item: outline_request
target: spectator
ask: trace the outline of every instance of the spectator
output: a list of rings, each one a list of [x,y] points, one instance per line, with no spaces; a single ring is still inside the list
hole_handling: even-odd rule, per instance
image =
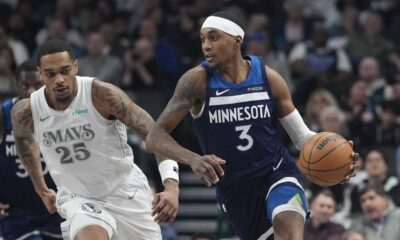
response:
[[[123,67],[121,61],[117,58],[104,53],[105,51],[105,45],[103,37],[100,33],[96,32],[88,34],[87,45],[87,49],[88,53],[86,56],[79,59],[80,68],[79,69],[79,74],[83,76],[93,76],[104,81],[111,83],[115,85],[120,86],[123,72]]]
[[[366,240],[400,240],[400,209],[395,207],[387,193],[379,183],[372,181],[364,186],[360,193],[360,198],[359,198],[362,208],[363,214],[361,218],[354,222],[353,226],[350,228],[358,231],[366,231]]]
[[[391,92],[392,91],[390,85],[388,85],[385,79],[382,75],[380,71],[379,63],[376,58],[368,56],[362,58],[358,68],[358,75],[360,79],[366,82],[367,86],[367,95],[370,101],[374,106],[378,106],[384,101],[388,99]]]
[[[344,231],[344,227],[336,223],[331,222],[330,219],[336,210],[336,203],[332,192],[328,190],[323,190],[318,192],[312,200],[310,205],[311,213],[312,213],[310,221],[306,222],[304,232],[305,239],[310,240],[322,240],[320,239],[329,240],[340,240],[341,237]]]
[[[361,212],[361,208],[359,200],[360,196],[363,188],[370,183],[374,181],[382,185],[383,189],[388,197],[391,198],[395,205],[400,206],[400,182],[397,176],[390,176],[388,173],[388,167],[387,158],[384,153],[378,148],[370,148],[366,154],[364,160],[364,167],[367,173],[367,175],[363,181],[354,189],[351,195],[351,213],[355,215]]]
[[[314,23],[312,37],[310,41],[298,43],[290,52],[289,59],[293,73],[293,80],[298,90],[296,95],[301,94],[307,97],[307,93],[304,89],[310,89],[310,86],[315,89],[317,87],[328,87],[334,95],[339,99],[341,95],[345,92],[349,85],[348,77],[352,70],[348,55],[341,49],[336,49],[328,46],[328,38],[327,31],[320,22]]]
[[[370,144],[373,139],[366,137],[371,133],[368,133],[369,129],[376,124],[378,117],[376,112],[369,100],[367,93],[367,84],[364,80],[359,80],[353,83],[349,91],[348,98],[344,102],[348,122],[349,132],[350,138],[353,139],[355,148],[357,149]]]
[[[311,26],[310,22],[304,15],[304,11],[303,4],[298,1],[286,1],[284,4],[284,9],[286,13],[286,18],[281,22],[283,23],[276,26],[274,26],[275,36],[276,37],[275,41],[277,44],[278,48],[283,49],[287,53],[291,50],[294,45],[309,38],[311,31]]]
[[[47,25],[47,26],[40,29],[35,38],[38,47],[46,41],[50,39],[59,39],[66,40],[73,47],[74,53],[78,56],[82,56],[82,49],[84,46],[84,42],[80,33],[74,29],[67,29],[66,23],[61,20],[57,19],[52,19]]]
[[[104,40],[105,47],[104,48],[104,54],[114,56],[119,58],[122,59],[124,54],[127,50],[125,44],[120,41],[115,37],[117,37],[114,29],[112,24],[108,23],[103,23],[100,28],[99,32],[100,32]]]
[[[335,98],[330,91],[329,91],[325,89],[321,88],[312,92],[307,102],[305,109],[305,119],[304,117],[305,122],[309,128],[313,131],[317,131],[321,128],[319,124],[319,117],[321,112],[325,107],[332,106],[338,106],[338,104]]]
[[[333,132],[338,133],[345,137],[348,137],[348,135],[346,123],[346,117],[344,113],[339,107],[333,105],[323,108],[320,114],[319,123],[319,124],[321,128],[321,132]]]
[[[279,50],[273,46],[272,38],[267,33],[261,32],[253,32],[247,37],[246,46],[246,53],[250,55],[255,55],[264,57],[264,61],[266,65],[272,68],[282,75],[289,87],[292,92],[295,88],[291,79],[290,69],[289,69],[286,56],[284,52]]]
[[[14,59],[15,59],[15,64],[20,64],[28,59],[29,55],[26,47],[22,42],[12,38],[8,35],[6,28],[1,25],[0,26],[0,47],[5,48],[3,47],[7,47],[10,48]]]
[[[371,129],[371,138],[375,140],[375,144],[380,145],[390,146],[394,147],[400,145],[400,124],[397,120],[399,113],[399,106],[397,102],[392,101],[382,102],[381,111],[379,115],[380,124],[376,125],[375,129]]]
[[[123,88],[128,90],[132,90],[136,92],[145,89],[155,89],[161,87],[160,78],[161,77],[158,73],[158,67],[154,57],[154,45],[150,42],[144,38],[139,38],[134,44],[132,51],[128,52],[125,61],[128,67],[127,72],[124,77]]]
[[[399,57],[395,50],[394,44],[388,39],[387,39],[382,35],[383,27],[381,16],[377,13],[369,12],[365,12],[361,19],[363,30],[362,34],[353,35],[349,41],[348,45],[346,46],[346,50],[348,53],[354,66],[357,66],[361,59],[366,56],[371,56],[379,60],[381,66],[386,67],[382,71],[385,76],[389,76],[388,72],[389,70],[388,66],[394,65],[397,66],[399,61]]]

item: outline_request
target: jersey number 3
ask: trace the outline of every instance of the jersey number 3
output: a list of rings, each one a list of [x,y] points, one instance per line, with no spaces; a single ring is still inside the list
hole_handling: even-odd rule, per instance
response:
[[[62,146],[56,148],[55,151],[60,154],[62,154],[61,159],[61,164],[73,163],[75,158],[75,160],[80,160],[80,161],[88,159],[91,155],[91,154],[86,148],[85,144],[82,141],[81,143],[77,143],[72,145],[73,149],[73,155],[71,155],[71,152],[69,148]]]
[[[241,132],[239,136],[239,139],[246,141],[246,144],[242,145],[240,145],[236,146],[238,150],[242,151],[246,151],[250,149],[253,145],[253,139],[248,133],[250,129],[251,125],[244,125],[242,126],[238,126],[234,129],[238,132]]]

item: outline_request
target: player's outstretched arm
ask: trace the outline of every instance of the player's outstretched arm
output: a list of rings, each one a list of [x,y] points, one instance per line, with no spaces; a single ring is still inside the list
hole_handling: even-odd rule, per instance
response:
[[[48,188],[45,182],[41,163],[39,147],[33,136],[33,122],[30,101],[29,99],[23,99],[15,104],[12,110],[13,133],[15,140],[17,152],[21,160],[33,183],[35,190],[39,195],[50,213],[56,212],[55,201],[56,195],[54,191]]]
[[[271,88],[277,101],[277,109],[279,120],[282,125],[295,145],[297,149],[301,149],[305,141],[311,136],[315,134],[315,132],[309,130],[309,129],[305,124],[299,113],[296,110],[291,97],[290,92],[283,78],[275,71],[269,68],[266,68],[267,74]],[[351,171],[347,177],[346,175],[345,181],[348,181],[352,177],[356,176],[356,171],[359,167],[358,158],[359,158],[359,154],[353,151],[351,155],[354,163],[350,166]],[[353,143],[351,140],[350,143],[353,147]]]
[[[288,87],[285,81],[277,72],[270,68],[266,68],[267,76],[274,96],[276,100],[276,108],[277,116],[281,124],[288,134],[297,149],[301,149],[305,141],[311,136],[316,133],[312,131],[307,127],[299,113],[296,109],[292,101],[291,95]]]
[[[148,134],[150,129],[154,125],[154,121],[150,115],[144,110],[133,102],[131,100],[121,89],[111,84],[94,79],[92,87],[92,98],[96,108],[106,119],[117,118],[128,127],[133,130],[144,140]],[[154,199],[153,204],[153,216],[155,216],[155,221],[160,222],[172,222],[175,218],[178,210],[179,186],[178,181],[171,178],[163,179],[164,192],[157,194]],[[156,155],[158,165],[166,159]]]
[[[224,175],[223,170],[220,165],[225,163],[225,161],[213,155],[202,156],[187,149],[178,144],[169,134],[190,111],[195,106],[201,106],[204,99],[206,87],[206,73],[201,67],[197,67],[185,73],[180,79],[177,85],[173,96],[151,130],[146,140],[147,147],[152,151],[169,158],[174,159],[181,163],[190,165],[193,171],[209,186],[216,184],[219,180],[218,175]]]

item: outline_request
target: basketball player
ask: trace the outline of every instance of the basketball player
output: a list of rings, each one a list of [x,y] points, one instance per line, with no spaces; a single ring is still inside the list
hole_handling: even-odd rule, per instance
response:
[[[254,240],[259,239],[289,239],[294,240],[303,238],[304,221],[306,217],[306,202],[299,172],[293,160],[281,143],[276,123],[278,119],[299,150],[302,146],[305,140],[313,134],[304,123],[300,115],[293,105],[288,87],[280,75],[272,69],[265,66],[261,58],[254,56],[242,57],[240,50],[244,35],[244,30],[228,12],[219,12],[207,18],[202,26],[200,34],[205,61],[184,74],[179,81],[173,96],[147,137],[148,148],[157,153],[177,160],[182,163],[190,165],[195,173],[210,172],[217,172],[221,178],[202,178],[207,185],[217,184],[217,199],[231,224],[235,233],[242,239]],[[193,118],[194,125],[204,156],[199,155],[180,146],[169,134],[189,111]],[[205,165],[202,169],[195,168],[200,161],[204,163],[215,161],[219,162],[221,166]],[[358,155],[354,153],[353,156],[356,161]]]
[[[60,225],[64,239],[78,240],[129,239],[146,239],[151,240],[162,239],[157,222],[170,222],[175,218],[178,206],[178,167],[176,161],[164,160],[158,165],[165,189],[165,191],[154,197],[153,207],[150,202],[152,198],[146,177],[134,163],[132,150],[127,143],[126,126],[132,129],[144,139],[154,122],[149,114],[135,104],[117,87],[93,78],[76,76],[78,69],[78,63],[69,44],[61,40],[49,40],[38,49],[38,65],[40,76],[45,85],[33,93],[30,98],[19,101],[12,109],[13,130],[18,154],[31,178],[35,189],[50,212],[58,211],[65,221]],[[42,154],[50,173],[58,188],[57,194],[46,185],[40,164],[39,149]]]
[[[2,103],[0,113],[0,232],[4,239],[33,239],[37,240],[46,239],[62,239],[60,225],[62,219],[57,213],[49,214],[40,198],[35,192],[28,173],[23,166],[21,161],[18,157],[16,151],[14,138],[12,134],[11,109],[16,102],[23,98],[29,97],[32,92],[39,88],[44,84],[40,80],[36,62],[32,60],[28,60],[17,67],[15,78],[16,84],[17,96],[6,100]],[[43,162],[43,171],[45,182],[51,189],[55,189],[55,185],[47,171],[45,164]]]

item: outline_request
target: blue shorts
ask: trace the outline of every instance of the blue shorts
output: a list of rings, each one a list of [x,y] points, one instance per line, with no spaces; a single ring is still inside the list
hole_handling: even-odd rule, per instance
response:
[[[273,239],[273,234],[272,221],[274,216],[280,212],[285,211],[296,211],[304,217],[306,216],[307,206],[307,201],[303,189],[299,184],[284,181],[276,185],[272,184],[266,189],[261,188],[258,184],[250,186],[246,189],[242,189],[234,194],[230,194],[223,202],[219,202],[221,208],[225,213],[230,223],[235,234],[243,240],[254,240],[258,239],[267,240]],[[294,180],[296,182],[296,178],[290,177],[289,179]]]
[[[30,210],[12,209],[9,216],[1,220],[0,223],[1,236],[6,240],[25,239],[33,240],[52,239],[62,239],[60,224],[63,220],[57,213],[53,214],[44,213]]]

